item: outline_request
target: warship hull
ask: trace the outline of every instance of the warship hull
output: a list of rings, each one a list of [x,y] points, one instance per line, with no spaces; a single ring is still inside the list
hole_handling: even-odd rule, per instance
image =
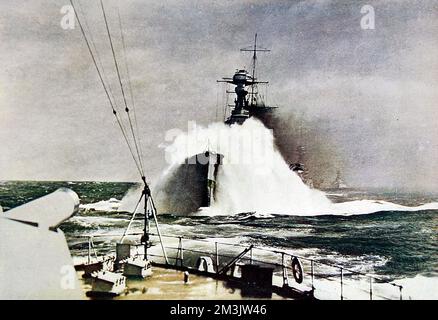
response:
[[[172,196],[166,197],[166,206],[165,211],[170,213],[183,214],[188,214],[193,213],[204,207],[210,207],[215,198],[217,182],[217,174],[222,163],[223,155],[217,153],[206,151],[207,152],[197,154],[189,158],[173,172],[170,178],[166,182],[162,189],[165,194]]]

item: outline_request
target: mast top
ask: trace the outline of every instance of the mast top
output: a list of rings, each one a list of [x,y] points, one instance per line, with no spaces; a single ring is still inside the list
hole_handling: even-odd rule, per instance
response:
[[[240,49],[240,51],[245,52],[253,52],[252,63],[252,76],[255,81],[256,62],[257,58],[257,52],[270,52],[270,49],[262,48],[258,48],[257,45],[257,33],[255,33],[254,42],[254,46],[253,44],[252,48],[244,48]]]
[[[218,82],[224,82],[232,84],[235,86],[234,92],[236,96],[234,103],[231,110],[231,116],[224,122],[229,124],[236,123],[242,124],[246,119],[254,115],[260,115],[264,113],[269,112],[275,107],[266,106],[263,98],[259,93],[257,84],[267,84],[267,81],[258,81],[256,77],[256,70],[257,52],[269,52],[269,49],[258,47],[257,42],[257,32],[254,37],[254,44],[250,47],[240,49],[240,51],[248,52],[252,52],[252,68],[251,73],[244,69],[237,69],[232,78],[228,77],[223,77],[222,80],[218,80]]]

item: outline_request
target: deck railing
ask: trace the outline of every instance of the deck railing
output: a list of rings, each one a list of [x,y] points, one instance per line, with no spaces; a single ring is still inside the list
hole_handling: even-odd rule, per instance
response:
[[[368,299],[392,299],[379,293],[375,288],[391,287],[398,291],[391,295],[402,300],[403,296],[403,287],[386,279],[339,265],[297,255],[287,250],[272,249],[200,238],[187,238],[179,236],[161,234],[167,255],[169,265],[196,269],[199,257],[210,257],[213,263],[216,274],[246,249],[246,253],[238,259],[237,263],[249,263],[272,267],[274,271],[274,284],[280,286],[290,286],[302,290],[309,290],[316,293],[324,291],[328,297],[344,300],[350,298],[349,293],[354,292],[353,298],[358,298],[358,294],[365,294]],[[291,262],[295,258],[299,259],[304,277],[302,282],[291,285],[293,270]],[[93,238],[110,237],[118,237],[122,234],[96,234],[80,236],[88,238],[88,263],[91,256],[91,250],[96,248]],[[155,262],[165,263],[163,254],[159,245],[152,245],[148,252],[148,258]],[[152,241],[159,236],[149,232]],[[138,236],[144,233],[131,233],[126,236]],[[97,251],[93,253],[97,258]],[[141,243],[134,246],[143,246]],[[359,299],[365,299],[362,295]],[[366,289],[362,286],[366,284]]]

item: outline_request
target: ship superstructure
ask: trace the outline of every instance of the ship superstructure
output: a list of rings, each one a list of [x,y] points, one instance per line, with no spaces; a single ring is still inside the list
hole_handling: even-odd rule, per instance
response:
[[[341,177],[341,173],[340,170],[337,170],[336,176],[334,181],[333,182],[331,186],[331,188],[336,189],[348,189],[348,187],[345,183]]]
[[[227,124],[242,124],[247,119],[252,116],[259,116],[265,113],[270,112],[276,107],[266,105],[265,100],[261,94],[260,94],[258,85],[263,84],[267,85],[269,81],[259,81],[256,75],[257,52],[269,52],[269,49],[257,47],[257,34],[255,34],[254,45],[250,48],[239,49],[243,52],[253,52],[251,73],[245,69],[237,69],[232,78],[224,77],[217,82],[223,82],[231,84],[235,86],[234,92],[232,91],[227,91],[227,93],[235,93],[234,104],[228,105],[230,109],[230,113],[225,122]]]

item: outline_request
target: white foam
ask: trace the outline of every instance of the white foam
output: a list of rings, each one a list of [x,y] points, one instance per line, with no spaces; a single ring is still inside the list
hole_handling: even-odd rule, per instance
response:
[[[114,212],[118,211],[120,206],[121,206],[121,201],[117,199],[113,198],[108,199],[110,200],[104,200],[94,203],[80,205],[80,209],[89,210],[91,210],[103,212]]]
[[[433,277],[427,277],[423,275],[416,275],[415,277],[409,278],[405,278],[393,281],[392,283],[403,286],[400,298],[400,288],[387,283],[381,283],[373,282],[372,287],[372,296],[373,300],[379,300],[386,299],[397,300],[402,298],[404,300],[438,300],[438,291],[436,290],[438,283],[438,278],[436,275]],[[366,300],[370,299],[369,286],[369,281],[366,277],[359,280],[344,278],[344,299],[351,300]],[[315,295],[318,299],[333,300],[340,299],[339,291],[333,290],[333,281],[330,281],[322,279],[317,279],[314,283],[316,288]]]
[[[438,300],[438,273],[433,276],[417,275],[414,277],[401,279],[393,282],[403,286],[403,299],[426,300]]]
[[[401,205],[385,201],[375,200],[358,200],[356,201],[352,201],[340,203],[333,204],[331,210],[329,210],[325,213],[337,215],[354,215],[367,214],[385,211],[408,211],[410,212],[426,210],[438,210],[438,203],[431,203],[413,207]]]
[[[69,222],[75,223],[81,226],[91,228],[101,228],[101,227],[106,225],[108,226],[125,225],[127,224],[127,220],[118,218],[112,218],[97,216],[75,216],[71,218],[70,217]]]

